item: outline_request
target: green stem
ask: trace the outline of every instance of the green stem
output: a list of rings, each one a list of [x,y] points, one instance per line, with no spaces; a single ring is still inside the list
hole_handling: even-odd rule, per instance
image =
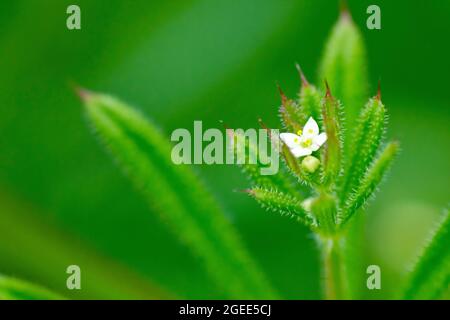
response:
[[[329,237],[320,239],[321,243],[322,254],[323,270],[324,284],[325,298],[328,300],[348,299],[348,283],[346,277],[343,249],[343,239],[337,237],[333,238]]]

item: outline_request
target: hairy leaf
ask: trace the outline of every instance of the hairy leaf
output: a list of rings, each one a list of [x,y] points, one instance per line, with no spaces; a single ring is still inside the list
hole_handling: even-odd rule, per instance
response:
[[[316,185],[318,184],[311,177],[316,176],[307,172],[303,169],[299,160],[295,157],[287,146],[282,142],[281,152],[285,164],[291,175],[296,178],[296,182],[303,195],[311,193],[304,187]],[[290,192],[296,196],[297,192]],[[274,187],[279,187],[278,185]]]
[[[262,187],[255,187],[248,190],[248,192],[264,209],[281,214],[283,216],[287,216],[296,219],[301,222],[307,226],[312,226],[314,222],[313,218],[308,214],[301,204],[301,200],[292,196],[283,193],[277,190],[272,190],[266,189]]]
[[[284,192],[291,194],[298,194],[298,190],[293,187],[293,182],[291,176],[281,168],[276,174],[268,175],[262,175],[261,171],[266,165],[261,162],[261,155],[258,151],[258,146],[256,139],[252,139],[244,132],[236,130],[228,130],[227,131],[231,136],[233,142],[230,147],[234,153],[238,163],[247,177],[253,185],[262,186],[266,188],[277,188]],[[268,138],[274,146],[273,152],[279,153],[279,141],[272,141],[275,139],[280,139],[276,136],[272,136]],[[263,132],[267,135],[267,130]]]
[[[442,298],[442,295],[450,289],[450,217],[449,210],[446,210],[439,225],[433,233],[418,259],[412,272],[404,294],[404,299],[435,299]]]
[[[322,98],[321,94],[316,87],[303,80],[299,96],[299,101],[301,109],[304,114],[305,123],[309,117],[313,117],[318,123],[320,128],[322,123],[322,104],[321,106]]]
[[[357,124],[350,142],[351,146],[349,153],[342,185],[340,192],[341,201],[345,202],[346,198],[350,192],[356,188],[364,176],[368,166],[372,161],[378,149],[385,131],[386,123],[385,119],[386,117],[385,108],[379,97],[375,97],[368,102],[358,118]]]
[[[340,102],[332,96],[327,84],[327,92],[322,103],[322,117],[325,130],[327,137],[327,142],[322,150],[323,174],[323,184],[327,186],[334,182],[338,176],[342,167],[343,147],[343,140],[342,136],[343,132],[343,127],[342,112]]]
[[[296,132],[301,129],[304,124],[306,120],[305,116],[301,113],[299,105],[293,100],[287,98],[284,94],[280,88],[280,92],[282,99],[282,103],[279,109],[279,113],[281,121],[285,130],[289,132]]]
[[[399,144],[396,142],[390,142],[384,149],[379,156],[375,160],[360,183],[358,188],[351,194],[349,199],[345,204],[341,212],[338,213],[338,223],[346,223],[351,217],[372,195],[383,179],[387,171],[390,167],[399,149]]]
[[[274,298],[275,294],[263,275],[242,245],[235,231],[211,195],[207,192],[202,184],[188,167],[174,165],[171,159],[171,148],[168,142],[153,125],[138,112],[118,100],[106,95],[87,93],[83,93],[88,118],[100,139],[134,183],[142,192],[148,202],[162,217],[169,225],[174,233],[201,258],[208,273],[227,297],[252,298]]]

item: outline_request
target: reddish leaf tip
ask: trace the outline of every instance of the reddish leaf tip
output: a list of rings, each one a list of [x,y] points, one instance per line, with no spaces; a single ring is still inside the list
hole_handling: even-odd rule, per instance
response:
[[[376,99],[379,101],[381,101],[381,81],[379,78],[378,83],[377,94],[375,98]]]
[[[233,129],[230,128],[223,120],[219,120],[219,121],[222,125],[224,128],[226,133],[230,139],[233,139],[234,137],[234,133]]]
[[[309,83],[304,74],[299,64],[297,63],[296,62],[296,67],[300,77],[302,85],[305,87],[309,86]]]
[[[259,117],[258,120],[258,122],[262,128],[267,129],[267,127],[264,123],[261,117]]]
[[[324,81],[326,89],[326,93],[325,97],[332,97],[331,91],[327,80],[325,79]]]
[[[251,189],[242,189],[244,190],[237,189],[233,189],[233,192],[241,193],[245,193],[250,195],[254,195],[254,191]]]
[[[340,15],[341,19],[350,20],[351,20],[351,15],[349,10],[347,1],[345,0],[341,0],[339,5],[340,9]]]
[[[90,91],[82,87],[77,84],[73,83],[70,84],[70,85],[78,97],[84,102],[85,102],[94,94]]]
[[[259,116],[258,121],[259,125],[264,129],[266,130],[268,135],[269,135],[270,138],[271,136],[271,132],[267,125],[263,122],[263,121]]]
[[[277,87],[281,98],[281,101],[283,105],[287,102],[287,98],[282,89],[281,90],[281,86],[277,83]]]
[[[225,129],[230,129],[228,125],[222,120],[219,120],[219,124],[220,122]]]

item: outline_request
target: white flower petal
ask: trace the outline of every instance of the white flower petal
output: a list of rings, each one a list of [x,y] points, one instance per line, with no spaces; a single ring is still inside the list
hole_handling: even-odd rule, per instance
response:
[[[291,133],[281,133],[280,135],[280,139],[291,149],[299,147],[300,138],[298,135]]]
[[[291,153],[297,158],[304,156],[310,155],[312,153],[312,149],[308,147],[309,148],[297,147],[295,148],[290,148]]]
[[[325,142],[327,139],[326,133],[322,133],[313,138],[313,142],[311,147],[313,151],[317,151]]]
[[[314,136],[313,143],[315,144],[319,146],[319,147],[323,145],[326,141],[327,140],[327,136],[325,132],[324,132],[320,134],[315,137]]]
[[[319,128],[317,122],[311,117],[310,117],[305,125],[303,129],[303,135],[310,137],[315,136],[319,134]]]

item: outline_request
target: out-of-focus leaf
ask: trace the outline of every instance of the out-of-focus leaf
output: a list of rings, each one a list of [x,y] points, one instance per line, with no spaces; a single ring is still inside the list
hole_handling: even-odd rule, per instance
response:
[[[404,294],[404,299],[436,299],[441,298],[445,293],[449,292],[450,286],[450,217],[449,210],[446,210],[438,227],[433,233],[428,244],[424,248],[412,272]]]
[[[320,66],[319,81],[321,82],[326,79],[333,91],[334,96],[335,96],[344,103],[346,114],[346,121],[351,124],[366,101],[368,81],[366,54],[361,34],[347,11],[343,11],[338,21],[332,31],[326,44]]]
[[[9,244],[0,246],[0,264],[1,272],[14,275],[22,278],[32,279],[37,282],[42,283],[51,290],[58,292],[69,298],[80,299],[167,299],[176,297],[155,286],[147,279],[137,275],[129,269],[110,259],[105,258],[78,238],[64,233],[56,226],[50,223],[43,222],[41,217],[46,215],[31,205],[26,205],[22,199],[18,199],[0,187],[0,243]],[[78,265],[81,270],[81,290],[67,290],[66,281],[69,276],[66,272],[69,265]]]
[[[171,145],[151,123],[138,112],[116,99],[106,95],[83,92],[88,118],[94,130],[102,142],[150,204],[170,226],[173,232],[177,236],[196,254],[200,257],[208,273],[225,296],[231,298],[273,298],[275,294],[262,273],[242,245],[234,229],[224,215],[221,209],[196,176],[187,166],[173,164],[171,157]]]

